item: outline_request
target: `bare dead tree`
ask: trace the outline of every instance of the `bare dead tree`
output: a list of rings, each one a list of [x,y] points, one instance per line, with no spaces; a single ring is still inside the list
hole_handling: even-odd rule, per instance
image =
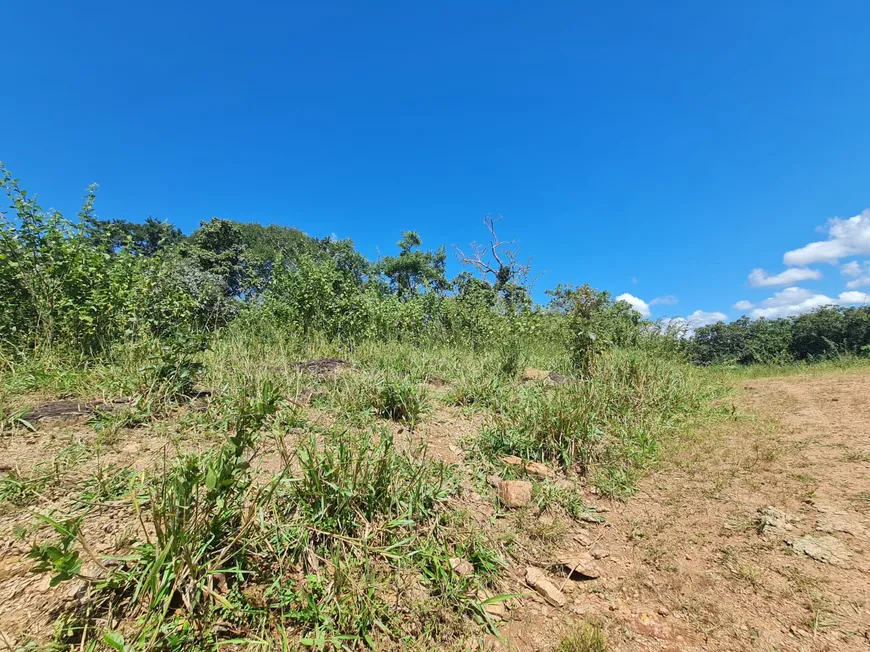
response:
[[[524,263],[520,263],[519,249],[516,245],[517,239],[506,241],[501,240],[496,232],[496,224],[504,218],[500,215],[495,219],[489,214],[484,217],[484,224],[490,235],[488,244],[471,243],[471,254],[467,255],[457,245],[453,245],[458,260],[465,266],[473,267],[485,276],[491,276],[494,289],[498,291],[504,290],[508,284],[523,287],[527,286],[531,268],[531,257]]]

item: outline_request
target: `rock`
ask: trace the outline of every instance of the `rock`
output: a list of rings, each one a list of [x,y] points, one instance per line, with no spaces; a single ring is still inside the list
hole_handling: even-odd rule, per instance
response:
[[[568,570],[569,576],[573,579],[596,579],[600,577],[601,573],[595,562],[593,557],[590,553],[582,552],[561,551],[556,555],[558,562]]]
[[[805,554],[815,560],[837,566],[843,565],[850,559],[851,554],[847,547],[836,537],[825,535],[821,536],[805,535],[806,536],[786,541],[796,552]]]
[[[591,554],[596,560],[606,558],[610,556],[610,552],[608,550],[600,549],[592,549]]]
[[[592,545],[592,541],[589,537],[587,533],[583,532],[579,532],[574,535],[573,539],[582,545],[588,547]]]
[[[760,534],[775,534],[793,530],[791,523],[790,525],[788,515],[772,506],[767,506],[758,510],[758,522],[757,529]]]
[[[449,559],[450,566],[458,575],[465,576],[473,574],[474,568],[472,564],[466,560],[456,557]]]
[[[827,533],[841,532],[849,534],[855,537],[863,537],[867,531],[862,524],[845,512],[832,512],[823,512],[817,521],[816,530]]]
[[[215,586],[219,594],[225,595],[229,592],[229,588],[227,582],[225,573],[214,573]]]
[[[486,482],[490,485],[497,488],[501,482],[501,477],[494,475],[488,475],[486,478]]]
[[[556,372],[550,372],[548,375],[548,379],[555,384],[563,384],[567,382],[567,378],[564,376]]]
[[[550,372],[543,370],[528,367],[524,369],[521,378],[522,381],[543,381],[550,380]]]
[[[528,474],[543,477],[547,477],[551,475],[552,471],[548,466],[540,462],[534,461],[526,463],[525,469]]]
[[[521,466],[523,463],[523,459],[517,456],[512,455],[506,456],[501,458],[502,463],[508,466]]]
[[[568,603],[567,599],[564,595],[549,579],[543,570],[533,567],[527,567],[525,579],[528,585],[535,590],[551,605],[557,607],[561,607]]]
[[[503,618],[507,611],[504,600],[499,600],[490,602],[486,602],[492,599],[492,596],[488,595],[485,591],[479,590],[477,594],[477,598],[484,610],[491,616],[498,618]]]
[[[499,499],[505,506],[513,508],[523,507],[527,505],[531,502],[531,496],[532,486],[530,482],[524,481],[515,480],[511,481],[503,481],[499,484],[497,493]]]

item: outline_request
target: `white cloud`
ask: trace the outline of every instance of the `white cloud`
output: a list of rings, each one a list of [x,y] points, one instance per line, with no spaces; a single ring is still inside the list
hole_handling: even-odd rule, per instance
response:
[[[628,303],[644,317],[647,318],[651,316],[651,312],[649,304],[641,299],[628,293],[624,293],[614,298],[617,301],[624,301]]]
[[[801,266],[820,262],[837,263],[839,259],[850,256],[870,254],[870,209],[866,209],[861,214],[847,219],[837,218],[829,220],[826,226],[828,231],[828,240],[813,242],[801,248],[787,252],[783,259],[785,264],[789,266]]]
[[[845,305],[854,305],[870,303],[870,294],[858,291],[847,291],[840,294],[838,298],[838,303]]]
[[[772,319],[800,314],[811,311],[819,307],[836,303],[836,301],[823,294],[813,292],[804,288],[796,287],[789,287],[776,293],[771,297],[757,304],[749,315],[754,318],[765,318]]]
[[[863,266],[857,261],[852,261],[840,267],[843,275],[854,277],[846,285],[847,289],[852,289],[866,286],[870,286],[870,261],[864,261]]]
[[[664,295],[666,296],[657,297],[651,300],[649,303],[650,306],[657,305],[674,305],[678,303],[677,297],[670,295]]]
[[[693,328],[713,324],[727,319],[727,315],[721,312],[708,312],[700,310],[696,310],[688,316],[687,321]]]
[[[697,310],[686,317],[677,317],[662,319],[659,324],[664,332],[674,330],[686,337],[691,337],[697,328],[708,325],[727,320],[727,315],[721,312],[709,312]]]
[[[809,280],[816,280],[820,279],[822,275],[819,271],[810,269],[805,267],[794,267],[772,276],[767,274],[763,269],[759,268],[753,269],[748,277],[750,284],[754,287],[766,287],[782,285],[790,285],[799,282]]]
[[[752,309],[755,305],[751,302],[746,300],[741,300],[734,304],[733,306],[735,309],[743,311]]]

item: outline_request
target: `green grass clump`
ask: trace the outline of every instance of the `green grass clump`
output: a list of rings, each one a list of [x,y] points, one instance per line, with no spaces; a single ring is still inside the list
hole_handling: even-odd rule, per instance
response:
[[[559,645],[555,648],[555,652],[607,652],[609,649],[604,633],[596,626],[590,624],[586,624],[582,627],[563,638]]]
[[[424,413],[428,408],[428,396],[426,390],[411,381],[404,379],[397,380],[387,379],[374,388],[369,396],[372,407],[379,417],[408,424],[412,426],[418,423]]]
[[[464,614],[489,622],[477,592],[493,581],[503,564],[496,550],[480,532],[441,513],[456,482],[450,467],[428,460],[422,448],[400,453],[388,433],[339,429],[309,434],[295,450],[286,448],[281,431],[283,391],[266,384],[227,404],[228,413],[212,415],[229,433],[219,450],[182,456],[164,470],[137,476],[127,468],[103,470],[84,481],[82,502],[99,510],[100,501],[125,502],[143,526],[134,542],[113,556],[95,555],[86,538],[88,511],[64,518],[46,516],[43,521],[59,538],[40,536],[30,551],[39,571],[51,574],[54,583],[77,579],[92,587],[88,613],[81,618],[64,620],[63,644],[80,643],[86,632],[127,649],[209,649],[229,640],[251,644],[278,644],[290,648],[313,645],[323,648],[401,646],[421,635],[452,638],[465,627]],[[251,462],[261,456],[267,442],[278,452],[282,468],[266,478],[253,472]],[[464,557],[475,567],[471,575],[454,573],[450,559]],[[110,631],[103,624],[108,614],[121,625]],[[409,592],[397,596],[398,577]]]
[[[690,368],[679,360],[664,358],[642,351],[613,350],[597,358],[594,374],[584,380],[556,386],[527,386],[513,400],[505,403],[481,434],[478,447],[488,456],[515,455],[552,464],[584,474],[596,466],[599,485],[609,494],[628,494],[633,486],[634,470],[642,467],[656,455],[661,437],[678,423],[696,414],[707,398],[709,391]]]

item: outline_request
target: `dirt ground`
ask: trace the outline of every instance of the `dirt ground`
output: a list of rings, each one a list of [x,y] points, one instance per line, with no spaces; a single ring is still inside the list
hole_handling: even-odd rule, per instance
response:
[[[592,534],[601,553],[602,578],[588,583],[566,609],[577,613],[576,618],[545,606],[540,616],[505,624],[501,630],[517,650],[545,649],[570,623],[589,619],[606,630],[611,649],[632,651],[649,650],[689,651],[698,650],[870,650],[870,431],[870,375],[853,373],[814,377],[788,377],[741,382],[733,399],[734,417],[700,433],[664,455],[665,462],[642,482],[638,495],[625,503],[611,503],[607,525]]]
[[[690,652],[697,650],[869,650],[870,644],[870,376],[867,372],[739,381],[736,394],[726,401],[731,417],[669,443],[660,464],[642,480],[638,494],[626,502],[601,500],[590,488],[584,495],[604,522],[554,522],[551,516],[530,511],[505,514],[482,488],[469,486],[460,503],[484,525],[509,536],[511,528],[557,532],[558,546],[590,553],[601,577],[571,582],[547,565],[547,546],[533,547],[508,570],[503,592],[523,594],[494,615],[503,639],[489,635],[466,641],[461,647],[526,651],[552,649],[565,633],[589,621],[603,628],[612,650],[662,650]],[[69,587],[48,588],[47,577],[27,573],[26,546],[11,535],[14,528],[31,517],[21,512],[0,516],[0,649],[14,649],[29,635],[48,635],[56,609],[72,598]],[[481,424],[455,409],[441,409],[418,431],[435,457],[464,466],[464,445]],[[4,470],[24,468],[77,442],[86,447],[91,434],[79,425],[52,432],[29,433],[15,444],[3,443]],[[137,467],[158,466],[163,448],[160,436],[144,437],[134,430],[118,442],[108,461],[126,461]],[[526,566],[544,567],[567,601],[563,606],[552,606],[525,584]]]

